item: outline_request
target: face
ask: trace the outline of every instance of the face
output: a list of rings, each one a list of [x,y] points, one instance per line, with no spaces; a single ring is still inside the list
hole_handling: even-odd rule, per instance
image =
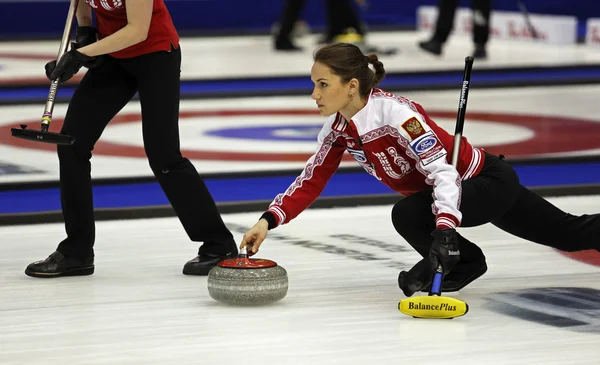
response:
[[[356,92],[355,87],[356,80],[354,79],[347,83],[343,83],[340,77],[334,74],[329,67],[316,61],[311,70],[311,79],[315,85],[312,93],[311,98],[315,100],[321,116],[328,116],[336,113],[348,105],[350,101],[349,94]]]

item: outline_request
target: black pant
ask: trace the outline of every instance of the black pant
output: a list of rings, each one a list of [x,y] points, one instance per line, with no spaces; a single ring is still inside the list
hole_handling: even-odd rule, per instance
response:
[[[358,34],[364,35],[365,33],[363,26],[359,19],[359,17],[350,0],[326,0],[325,2],[328,18],[328,26],[326,31],[325,40],[330,41],[336,36],[344,33],[347,28],[354,28]],[[281,41],[289,39],[292,30],[302,11],[306,4],[306,0],[285,0],[283,11],[280,21],[280,29],[276,38]]]
[[[473,13],[473,39],[475,44],[485,45],[489,39],[490,28],[489,27],[491,8],[491,0],[471,0]],[[433,39],[441,43],[446,42],[452,29],[454,24],[455,12],[459,4],[460,0],[441,0],[438,7],[439,13],[437,20],[436,27]]]
[[[100,67],[89,70],[83,78],[71,99],[62,130],[76,139],[72,146],[57,146],[60,165],[60,185],[62,210],[66,226],[67,238],[59,244],[58,250],[66,256],[79,257],[88,257],[92,255],[95,238],[95,229],[90,164],[93,148],[108,123],[132,98],[138,91],[141,105],[143,141],[149,165],[191,240],[204,243],[202,250],[217,253],[228,251],[235,247],[234,239],[222,220],[210,193],[192,164],[181,155],[178,124],[179,108],[181,50],[177,48],[167,52],[156,52],[129,59],[119,59],[108,57]],[[114,168],[118,170],[120,166],[116,162]]]
[[[478,176],[462,182],[462,196],[459,208],[463,216],[461,227],[472,227],[490,223],[503,230],[518,237],[543,245],[549,246],[564,251],[577,251],[589,249],[600,249],[600,214],[576,216],[564,212],[533,192],[521,185],[515,171],[508,163],[493,155],[487,153],[483,169]],[[435,228],[435,217],[432,211],[433,196],[431,188],[402,199],[394,206],[392,214],[393,224],[402,237],[417,251],[426,258],[433,240],[431,233]],[[479,247],[458,234],[462,264],[483,258],[483,254]]]

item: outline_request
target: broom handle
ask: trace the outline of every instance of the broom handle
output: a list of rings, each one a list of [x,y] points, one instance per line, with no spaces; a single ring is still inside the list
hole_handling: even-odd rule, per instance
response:
[[[456,126],[455,127],[454,142],[451,161],[453,167],[458,171],[458,161],[462,136],[469,90],[471,74],[474,58],[471,56],[465,58],[465,65],[459,102]],[[435,272],[431,288],[430,295],[440,296],[441,292],[441,286],[443,275],[443,270],[441,265],[438,265],[436,272]]]
[[[41,130],[46,133],[52,120],[52,116],[58,87],[59,79],[51,81],[50,87],[43,115],[41,119]],[[71,0],[70,5],[62,38],[57,57],[57,62],[67,51],[69,41],[72,28],[73,20],[75,16],[79,0]]]

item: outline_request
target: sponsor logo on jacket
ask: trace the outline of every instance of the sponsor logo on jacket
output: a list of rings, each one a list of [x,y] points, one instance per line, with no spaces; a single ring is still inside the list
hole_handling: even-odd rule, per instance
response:
[[[364,151],[362,150],[350,148],[347,148],[347,150],[351,155],[354,159],[360,163],[366,163],[367,161],[367,159]]]
[[[390,146],[386,150],[388,154],[392,157],[395,165],[399,167],[400,171],[398,172],[394,169],[389,161],[385,152],[372,152],[378,159],[383,169],[388,176],[394,179],[401,179],[407,174],[412,171],[412,169],[409,162],[399,155],[397,151],[394,147]]]
[[[431,131],[429,131],[419,138],[410,143],[410,146],[422,163],[425,166],[433,162],[446,155],[447,153],[442,144],[438,139],[436,135]]]

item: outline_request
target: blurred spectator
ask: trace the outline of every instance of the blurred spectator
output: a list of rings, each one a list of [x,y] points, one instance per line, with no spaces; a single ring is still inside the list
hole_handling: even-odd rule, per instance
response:
[[[441,55],[444,43],[446,42],[453,27],[456,10],[459,4],[459,0],[440,0],[438,8],[439,12],[435,32],[430,40],[419,43],[420,48],[435,55]],[[473,15],[473,39],[475,47],[473,54],[474,58],[487,58],[486,45],[489,39],[490,27],[491,0],[471,0]]]
[[[348,29],[354,29],[361,43],[366,31],[364,26],[360,20],[351,0],[325,0],[327,15],[327,28],[325,33],[318,43],[329,43],[334,42],[337,36],[346,34]],[[306,0],[286,0],[284,4],[282,15],[277,27],[274,37],[274,49],[281,51],[295,51],[302,49],[294,44],[292,34],[296,25],[301,23],[299,19],[301,13],[306,4]],[[362,0],[358,0],[362,4]]]

